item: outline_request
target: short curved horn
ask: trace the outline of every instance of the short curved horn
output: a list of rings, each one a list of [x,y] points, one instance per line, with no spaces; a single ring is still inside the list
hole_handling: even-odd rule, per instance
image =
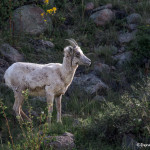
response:
[[[71,37],[70,39],[78,46],[77,42],[73,39]]]
[[[70,39],[65,39],[72,45],[70,46],[76,47],[77,46],[75,42],[74,41]]]

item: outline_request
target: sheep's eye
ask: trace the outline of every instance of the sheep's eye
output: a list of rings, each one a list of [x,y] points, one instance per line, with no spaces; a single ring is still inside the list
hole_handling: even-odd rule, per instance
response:
[[[75,56],[78,57],[80,57],[80,53],[78,52],[76,52]]]

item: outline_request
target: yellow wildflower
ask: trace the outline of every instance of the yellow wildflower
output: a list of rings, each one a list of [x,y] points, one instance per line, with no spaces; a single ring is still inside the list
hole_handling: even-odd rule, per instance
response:
[[[55,7],[53,7],[54,14],[55,13],[56,13],[57,8]]]
[[[47,9],[47,13],[51,14],[53,11],[53,9],[49,9],[48,11]]]
[[[40,14],[42,15],[41,16],[43,17],[44,16],[44,12]]]
[[[50,15],[53,11],[53,9],[50,9]]]
[[[49,4],[49,0],[45,0],[44,2],[45,4]]]
[[[47,13],[50,13],[50,10],[47,10]]]
[[[48,20],[43,20],[46,22]]]

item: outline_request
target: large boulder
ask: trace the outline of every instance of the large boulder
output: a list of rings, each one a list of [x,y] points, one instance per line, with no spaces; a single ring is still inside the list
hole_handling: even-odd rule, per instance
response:
[[[56,150],[71,150],[75,148],[74,137],[74,135],[70,133],[67,132],[62,135],[60,136],[48,136],[46,137],[44,142],[47,147],[52,148]]]
[[[35,50],[35,51],[39,52],[46,51],[54,49],[55,45],[50,41],[48,41],[37,39],[30,39],[29,44],[30,42],[33,46]]]
[[[49,29],[52,29],[52,23],[51,18],[47,15],[43,15],[43,16],[40,14],[44,13],[44,10],[39,7],[35,5],[26,5],[21,7],[20,7],[15,10],[13,14],[13,17],[14,31],[18,33],[23,32],[28,34],[35,35],[40,34]]]
[[[127,17],[127,22],[130,24],[136,24],[140,23],[142,19],[141,15],[137,13],[134,13],[128,16]]]
[[[10,44],[4,43],[6,44],[2,44],[0,47],[0,52],[3,57],[9,62],[11,63],[23,61],[24,59],[23,55],[20,54],[16,49],[9,45]]]
[[[68,92],[69,94],[73,92],[71,91],[74,91],[74,89],[80,89],[80,92],[86,93],[87,94],[93,96],[97,94],[106,94],[108,87],[104,82],[93,73],[89,73],[89,74],[82,75],[78,77],[74,77],[73,81],[71,85],[68,90]]]
[[[102,26],[103,26],[111,21],[114,17],[114,13],[109,9],[104,9],[100,11],[98,11],[96,12],[91,15],[90,18],[91,19],[97,24],[95,25]]]

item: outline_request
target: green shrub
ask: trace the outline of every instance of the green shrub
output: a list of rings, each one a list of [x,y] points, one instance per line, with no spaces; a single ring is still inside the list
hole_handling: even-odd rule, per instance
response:
[[[150,33],[150,27],[148,24],[147,26],[143,26],[139,27],[137,34],[136,32],[136,36],[135,40],[131,43],[130,42],[129,48],[133,53],[133,60],[132,62],[138,65],[141,65],[142,64],[144,59],[149,59],[150,57],[150,35],[149,37]]]
[[[120,98],[118,104],[114,104],[113,102],[109,102],[109,101],[102,105],[101,110],[98,114],[98,115],[93,118],[92,124],[84,129],[84,133],[85,137],[89,137],[88,140],[93,141],[98,139],[104,141],[108,143],[116,143],[116,141],[121,143],[123,135],[126,134],[131,134],[135,136],[137,141],[140,142],[147,143],[148,138],[150,138],[149,133],[150,135],[150,126],[149,128],[150,120],[149,112],[150,106],[150,101],[149,103],[150,98],[149,91],[150,91],[150,87],[149,82],[150,84],[150,79],[148,79],[146,83],[141,86],[141,84],[138,84],[138,88],[135,88],[135,86],[132,87],[132,89],[131,93],[126,93],[122,96]],[[110,98],[113,99],[113,97]]]

